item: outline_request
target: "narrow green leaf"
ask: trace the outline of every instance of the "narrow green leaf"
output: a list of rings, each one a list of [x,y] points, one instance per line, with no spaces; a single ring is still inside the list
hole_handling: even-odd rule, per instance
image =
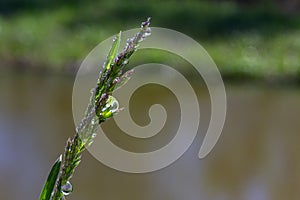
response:
[[[117,55],[120,44],[121,38],[121,32],[119,32],[114,39],[114,41],[108,55],[104,65],[104,68],[103,73],[107,72],[111,67],[111,63],[112,64],[114,60]],[[105,87],[102,82],[101,82],[99,78],[96,89],[95,90],[94,103],[96,106],[102,94],[102,92]]]
[[[39,200],[50,200],[52,192],[56,182],[59,172],[61,165],[62,160],[62,156],[61,154],[54,164],[49,174],[42,191],[40,195],[40,196]]]
[[[116,56],[119,48],[121,37],[121,32],[119,32],[114,39],[114,42],[107,57],[107,59],[105,63],[105,69],[109,69],[111,66],[111,64]]]

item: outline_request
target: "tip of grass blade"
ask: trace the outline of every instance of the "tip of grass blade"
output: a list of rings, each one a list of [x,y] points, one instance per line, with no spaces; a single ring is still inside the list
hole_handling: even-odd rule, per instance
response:
[[[107,60],[105,64],[105,69],[109,69],[111,67],[111,63],[112,63],[116,56],[120,45],[121,35],[121,31],[114,37],[113,42],[113,44],[107,57]]]
[[[62,156],[61,154],[55,162],[52,168],[44,185],[42,192],[41,192],[39,200],[50,200],[51,196],[52,193],[60,170],[62,160]]]

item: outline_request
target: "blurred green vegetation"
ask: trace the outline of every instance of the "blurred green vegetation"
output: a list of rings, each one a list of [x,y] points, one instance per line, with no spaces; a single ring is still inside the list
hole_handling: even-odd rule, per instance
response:
[[[0,67],[17,69],[67,71],[75,71],[81,61],[93,47],[103,40],[119,31],[137,27],[140,22],[148,16],[152,16],[152,26],[163,27],[177,30],[190,36],[200,42],[212,57],[223,74],[232,77],[242,77],[261,78],[272,77],[300,79],[300,16],[298,8],[299,3],[291,8],[279,0],[275,2],[269,0],[259,1],[244,1],[240,0],[232,1],[198,1],[194,0],[184,1],[123,1],[119,0],[101,1],[81,0],[45,1],[31,0],[24,1],[18,0],[5,0],[0,2]]]

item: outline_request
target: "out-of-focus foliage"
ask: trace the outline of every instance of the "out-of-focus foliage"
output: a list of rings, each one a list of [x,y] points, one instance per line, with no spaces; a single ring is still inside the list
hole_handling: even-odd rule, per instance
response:
[[[270,75],[299,77],[300,71],[300,23],[299,4],[296,0],[278,1],[265,0],[261,1],[233,0],[198,1],[194,0],[186,1],[123,1],[119,0],[103,1],[86,1],[80,0],[72,1],[68,0],[60,1],[14,0],[10,1],[6,0],[0,2],[0,67],[5,68],[9,67],[42,70],[54,70],[61,71],[66,69],[74,71],[80,62],[91,49],[102,40],[122,30],[132,28],[141,20],[150,15],[153,19],[152,25],[178,30],[198,40],[208,51],[224,74],[231,76],[239,76],[244,75],[254,77],[261,77]]]

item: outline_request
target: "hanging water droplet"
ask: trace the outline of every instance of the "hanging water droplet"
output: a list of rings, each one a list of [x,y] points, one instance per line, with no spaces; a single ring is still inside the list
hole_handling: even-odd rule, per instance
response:
[[[66,196],[72,193],[73,189],[72,185],[68,180],[61,188],[61,190],[64,196],[65,195]]]
[[[97,134],[95,133],[93,133],[92,136],[93,140],[95,138]]]
[[[107,100],[106,105],[102,110],[102,112],[109,112],[114,113],[118,111],[119,105],[119,104],[115,97],[111,96],[109,96]]]
[[[104,108],[102,109],[101,116],[105,119],[106,119],[112,116],[119,111],[119,104],[117,100],[112,96],[109,96],[106,102],[106,104]]]
[[[119,104],[116,98],[112,96],[109,96],[108,102],[108,106],[109,106],[111,112],[113,113],[117,112],[119,108]]]
[[[151,35],[151,32],[145,32],[144,35],[144,37],[147,37]]]
[[[149,28],[148,27],[144,34],[145,38],[146,37],[151,35],[151,29]]]

